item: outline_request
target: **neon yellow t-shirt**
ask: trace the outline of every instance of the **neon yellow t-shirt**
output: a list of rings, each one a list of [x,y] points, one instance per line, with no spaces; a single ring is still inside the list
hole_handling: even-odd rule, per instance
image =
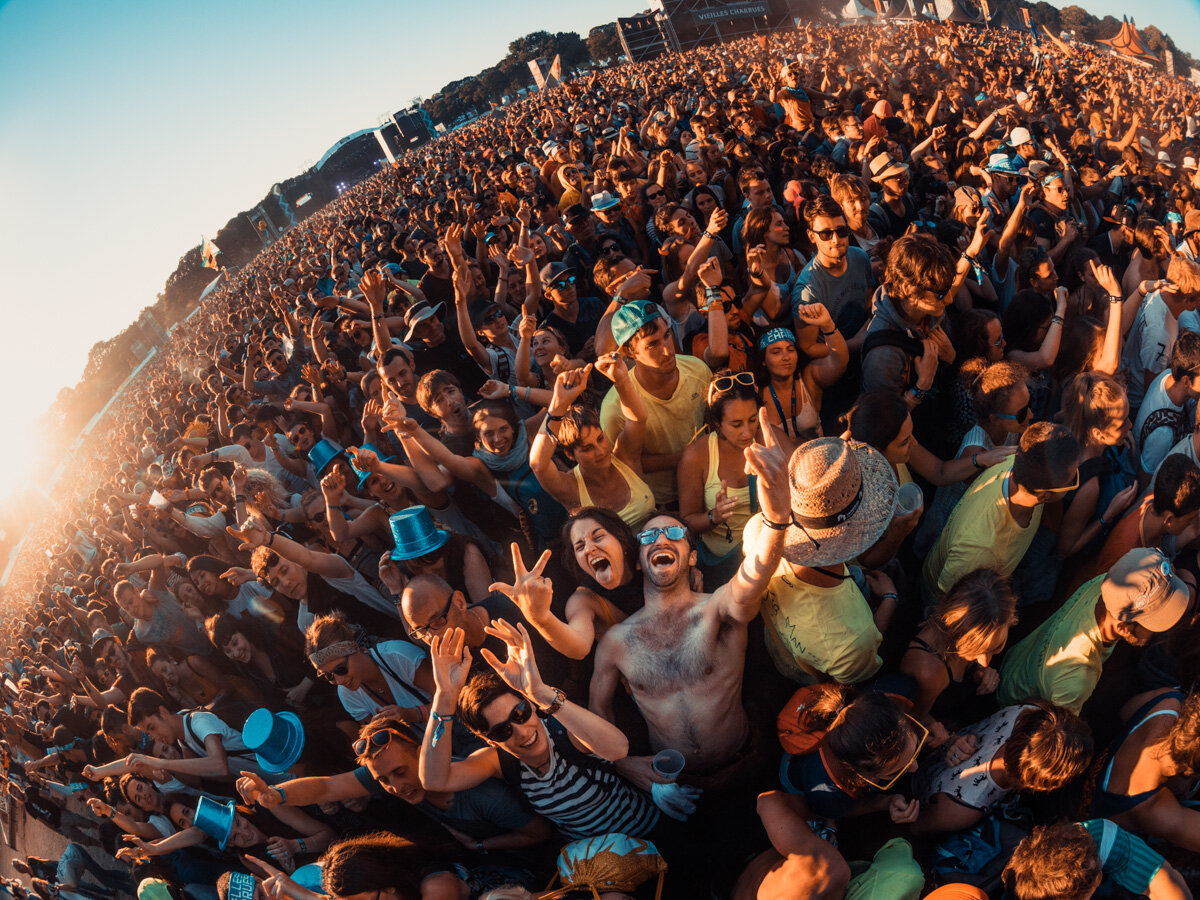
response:
[[[792,680],[808,684],[829,678],[844,684],[860,683],[873,676],[883,663],[877,651],[883,638],[875,625],[870,607],[853,579],[847,578],[834,587],[817,587],[797,578],[786,560],[781,560],[762,599],[761,613],[765,624],[765,643],[777,671]],[[760,517],[755,516],[746,524],[743,536],[743,546],[747,553],[751,552],[762,526]]]
[[[1013,519],[1007,503],[1008,481],[1013,461],[1011,457],[981,473],[955,506],[937,542],[927,555],[923,569],[925,586],[935,595],[946,591],[964,575],[981,568],[991,568],[1007,576],[1013,573],[1028,549],[1039,527],[1043,509],[1041,504],[1034,509],[1029,525],[1023,527]]]
[[[1102,642],[1095,613],[1105,575],[1101,574],[1082,585],[1060,609],[1008,652],[1001,668],[997,699],[1002,707],[1034,698],[1041,698],[1077,714],[1092,693],[1099,679],[1103,664],[1113,651],[1115,644]]]

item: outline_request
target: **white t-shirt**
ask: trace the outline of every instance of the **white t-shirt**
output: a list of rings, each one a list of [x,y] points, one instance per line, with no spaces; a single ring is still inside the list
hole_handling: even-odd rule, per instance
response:
[[[286,780],[284,775],[272,775],[261,769],[252,751],[248,750],[239,731],[232,728],[215,714],[202,710],[180,710],[184,720],[184,737],[179,742],[198,756],[207,758],[208,752],[205,742],[208,736],[215,735],[219,736],[225,749],[229,774],[236,776],[242,770],[254,771],[269,781]]]
[[[982,721],[961,730],[962,734],[974,734],[978,741],[976,751],[966,760],[952,767],[946,763],[944,753],[935,753],[922,765],[914,779],[915,794],[922,803],[927,803],[935,793],[944,793],[965,806],[986,811],[1012,792],[998,785],[990,775],[990,762],[1001,753],[1020,715],[1029,706],[1015,705],[1004,708]]]
[[[366,653],[378,665],[390,689],[391,703],[382,703],[363,687],[350,691],[343,686],[338,687],[339,698],[347,713],[357,721],[363,721],[372,717],[386,705],[395,705],[403,707],[415,707],[430,702],[431,698],[415,687],[417,671],[426,658],[426,652],[405,640],[393,640],[379,643]]]
[[[1150,294],[1139,310],[1134,323],[1130,330],[1121,363],[1128,373],[1127,392],[1131,408],[1138,409],[1145,393],[1144,372],[1157,374],[1167,367],[1178,332],[1178,323],[1158,291]]]
[[[1189,410],[1189,402],[1177,406],[1171,401],[1165,389],[1165,383],[1171,372],[1167,370],[1156,377],[1147,390],[1135,419],[1133,434],[1139,453],[1139,466],[1143,472],[1150,473],[1155,471],[1177,442],[1190,434],[1194,410]]]

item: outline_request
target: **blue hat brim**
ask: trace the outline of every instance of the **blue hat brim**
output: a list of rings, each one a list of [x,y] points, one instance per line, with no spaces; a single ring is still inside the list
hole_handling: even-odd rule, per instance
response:
[[[227,803],[222,804],[206,796],[202,796],[197,803],[196,812],[192,823],[218,842],[219,850],[224,850],[231,836],[236,812],[236,806],[234,801],[230,799]],[[228,820],[221,835],[215,834],[204,825],[215,826],[219,823],[206,816],[201,817],[201,809],[202,805],[207,810],[210,806],[214,814],[223,814],[227,816]],[[203,818],[209,818],[208,822],[199,821]]]
[[[299,758],[304,749],[306,739],[304,727],[300,719],[293,713],[289,711],[274,713],[292,725],[287,745],[277,757],[267,757],[257,752],[255,756],[258,763],[264,770],[272,774],[278,774],[287,771]]]
[[[441,548],[448,540],[449,532],[444,530],[436,529],[429,535],[428,539],[417,544],[411,544],[402,549],[397,547],[390,554],[390,558],[394,561],[403,561],[423,556]]]

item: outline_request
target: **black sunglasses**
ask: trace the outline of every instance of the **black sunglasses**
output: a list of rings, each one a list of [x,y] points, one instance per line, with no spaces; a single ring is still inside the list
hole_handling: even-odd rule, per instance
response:
[[[850,228],[846,225],[842,225],[834,228],[817,230],[813,229],[813,234],[822,241],[827,241],[832,239],[835,235],[839,238],[845,238],[849,236],[851,232]]]
[[[390,744],[394,737],[410,744],[415,743],[410,737],[390,728],[386,728],[372,734],[367,738],[361,738],[355,741],[352,747],[355,757],[362,758],[367,754],[368,749],[376,751]]]
[[[336,683],[337,678],[345,677],[348,673],[348,661],[349,657],[345,657],[341,663],[329,670],[320,674],[322,678],[331,683]]]
[[[527,699],[522,698],[513,708],[506,719],[488,729],[484,736],[487,740],[496,743],[501,743],[507,740],[513,735],[513,724],[524,724],[531,718],[533,710],[531,705]]]
[[[601,247],[601,252],[604,254],[615,252],[620,252],[620,246],[616,244],[612,244]]]

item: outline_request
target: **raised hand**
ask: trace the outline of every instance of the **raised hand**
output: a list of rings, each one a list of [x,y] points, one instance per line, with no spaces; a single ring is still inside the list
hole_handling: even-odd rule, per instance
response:
[[[251,551],[259,546],[266,544],[271,534],[261,520],[251,516],[240,530],[230,526],[226,526],[226,530],[229,535],[240,542],[238,550]]]
[[[792,521],[792,512],[790,502],[790,485],[788,477],[788,455],[784,452],[773,426],[768,423],[765,416],[760,416],[759,421],[763,437],[763,444],[756,443],[745,449],[746,472],[757,476],[760,507],[764,516],[770,521],[778,523]]]
[[[305,381],[313,386],[317,386],[321,380],[321,375],[319,367],[310,361],[301,367],[301,374]]]
[[[403,590],[407,582],[407,577],[395,561],[390,558],[390,554],[385,552],[380,557],[378,567],[379,578],[389,590],[393,597],[398,596]]]
[[[251,569],[239,567],[233,567],[223,572],[219,577],[235,587],[239,587],[244,584],[256,580],[256,576]]]
[[[622,381],[628,378],[628,369],[620,354],[615,352],[599,355],[594,364],[594,369],[614,383]]]
[[[370,473],[378,471],[380,460],[377,454],[373,451],[369,449],[354,447],[348,447],[347,449],[351,456],[352,465],[360,471]]]
[[[469,676],[472,656],[469,648],[466,644],[466,634],[462,628],[455,628],[430,638],[429,644],[435,685],[438,692],[449,698],[457,699]]]
[[[723,274],[719,260],[716,256],[709,256],[702,264],[697,272],[697,277],[702,284],[707,287],[719,287],[723,279]]]
[[[717,235],[725,228],[728,223],[728,213],[724,208],[717,206],[710,216],[706,230],[713,235]]]
[[[327,504],[331,506],[338,506],[342,501],[346,486],[345,478],[339,468],[332,468],[320,481],[322,492]]]
[[[363,274],[358,286],[363,293],[366,301],[373,313],[377,311],[382,311],[386,298],[386,280],[382,273],[375,271],[370,271]]]
[[[515,584],[497,583],[490,585],[489,590],[499,592],[510,598],[518,607],[527,620],[533,623],[542,619],[549,614],[553,593],[553,585],[549,578],[543,577],[544,570],[552,555],[550,550],[544,551],[532,569],[526,571],[518,544],[514,542],[511,546]]]
[[[241,771],[235,785],[238,792],[246,803],[252,805],[256,804],[269,809],[282,805],[283,798],[279,791],[265,782],[258,774],[247,771]]]
[[[835,328],[835,324],[826,307],[821,303],[799,303],[795,308],[795,316],[807,326],[814,326],[823,331],[829,331]]]
[[[501,400],[510,395],[511,389],[509,385],[494,379],[488,379],[479,389],[478,394],[485,399],[494,400]]]
[[[480,651],[482,657],[513,690],[529,698],[536,696],[545,686],[538,671],[528,632],[522,623],[514,627],[503,619],[497,619],[485,626],[485,632],[505,642],[507,649],[507,658],[502,663],[487,647]]]
[[[589,364],[580,369],[573,369],[561,372],[556,376],[550,408],[560,413],[565,411],[586,390],[588,378],[592,370],[593,365]]]
[[[726,522],[737,507],[737,499],[729,496],[727,483],[725,479],[721,479],[721,487],[715,498],[715,504],[711,511],[713,522],[718,524]]]
[[[766,261],[766,246],[760,244],[746,251],[747,263],[747,273],[753,283],[760,287],[769,287],[771,282],[765,271]]]
[[[535,254],[530,248],[517,245],[513,245],[508,252],[508,258],[514,266],[523,268],[535,260]]]
[[[1095,260],[1089,260],[1089,264],[1092,275],[1103,290],[1111,297],[1121,297],[1122,291],[1119,283],[1110,267],[1099,263]]]

